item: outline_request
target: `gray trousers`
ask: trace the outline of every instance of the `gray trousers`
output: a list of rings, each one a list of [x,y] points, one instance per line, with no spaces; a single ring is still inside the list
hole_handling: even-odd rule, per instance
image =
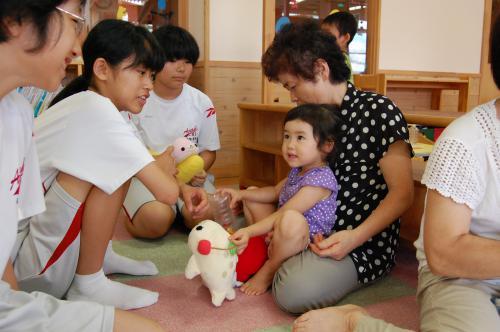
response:
[[[357,280],[357,274],[355,266],[351,258],[348,256],[343,259],[338,261],[330,258],[321,258],[309,250],[306,250],[284,262],[274,277],[272,288],[275,301],[281,309],[292,314],[300,314],[310,310],[334,305],[342,298],[349,293],[361,287]]]
[[[491,301],[492,295],[500,296],[500,285],[495,286],[482,281],[440,277],[433,274],[428,267],[424,267],[419,273],[419,283],[417,293],[417,297],[420,307],[420,331],[424,332],[439,331],[490,332],[500,331],[500,317],[496,308]],[[406,331],[380,320],[369,317],[365,317],[358,322],[355,332],[395,332]]]

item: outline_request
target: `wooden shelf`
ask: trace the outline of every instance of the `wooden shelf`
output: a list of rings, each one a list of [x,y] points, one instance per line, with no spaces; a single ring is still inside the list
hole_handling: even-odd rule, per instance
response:
[[[460,112],[451,112],[431,110],[423,111],[406,111],[402,110],[402,112],[408,124],[416,124],[433,127],[445,127],[449,125],[453,121],[457,118],[465,114],[466,113]]]
[[[274,155],[281,156],[282,154],[281,150],[281,146],[272,146],[261,143],[242,143],[241,145],[243,148],[250,149],[263,152],[269,153]]]
[[[472,74],[452,74],[448,75],[438,74],[433,75],[429,74],[402,74],[380,73],[376,74],[360,74],[354,75],[354,84],[361,90],[373,91],[386,96],[389,89],[430,90],[432,94],[431,101],[431,108],[438,111],[443,90],[454,90],[458,91],[458,105],[457,107],[459,112],[465,112],[473,108],[478,104],[479,87],[479,76]]]
[[[283,120],[286,114],[294,105],[276,105],[254,104],[238,104],[240,111],[240,131],[241,153],[240,186],[263,186],[274,185],[287,176],[289,171],[289,167],[283,159],[281,149]]]

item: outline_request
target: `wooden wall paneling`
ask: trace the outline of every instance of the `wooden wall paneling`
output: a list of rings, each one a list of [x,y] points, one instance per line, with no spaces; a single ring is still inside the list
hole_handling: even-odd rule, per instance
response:
[[[221,149],[217,154],[217,159],[211,170],[216,177],[235,177],[239,176],[240,168],[239,170],[240,151],[239,110],[236,103],[243,102],[248,102],[261,103],[261,83],[262,77],[261,70],[254,65],[241,65],[248,68],[232,68],[225,65],[219,66],[212,65],[208,67],[207,86],[207,94],[211,97],[217,111],[217,115],[221,145]]]
[[[199,65],[197,64],[194,68],[188,83],[189,84],[194,87],[206,93],[205,78],[205,69],[203,65],[204,64]]]

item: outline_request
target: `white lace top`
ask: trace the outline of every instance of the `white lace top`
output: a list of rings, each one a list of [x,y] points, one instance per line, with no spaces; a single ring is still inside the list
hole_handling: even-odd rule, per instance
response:
[[[458,203],[465,204],[472,209],[470,232],[478,236],[500,240],[500,121],[496,115],[495,99],[478,107],[456,120],[445,129],[435,145],[426,167],[422,180],[423,184]],[[419,237],[415,243],[420,268],[427,264],[423,246],[423,236],[425,221],[423,216]]]

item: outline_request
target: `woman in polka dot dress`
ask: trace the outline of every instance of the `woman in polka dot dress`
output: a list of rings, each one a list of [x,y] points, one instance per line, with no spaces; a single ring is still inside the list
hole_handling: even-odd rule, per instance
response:
[[[399,243],[399,216],[410,206],[413,196],[411,165],[412,150],[409,141],[407,125],[399,109],[386,97],[374,93],[357,90],[352,84],[347,82],[350,72],[333,37],[321,31],[314,21],[300,24],[290,24],[283,28],[263,56],[262,63],[265,75],[271,80],[280,82],[289,91],[293,101],[299,103],[316,103],[338,105],[337,113],[343,121],[341,142],[345,147],[332,167],[339,184],[336,218],[333,235],[315,238],[309,249],[285,261],[274,277],[273,290],[275,300],[282,309],[294,313],[301,313],[311,309],[333,305],[347,294],[386,275],[395,264],[395,252]]]
[[[255,275],[240,288],[245,294],[258,295],[267,291],[271,284],[275,273],[283,261],[307,248],[308,243],[316,236],[327,236],[331,234],[335,218],[337,190],[337,182],[333,173],[328,165],[334,162],[337,154],[338,135],[341,130],[341,122],[332,105],[305,104],[297,107],[289,111],[284,120],[284,132],[282,146],[282,154],[291,169],[287,177],[274,186],[258,188],[253,187],[242,191],[227,189],[222,191],[231,194],[231,207],[243,201],[246,219],[253,225],[237,230],[230,238],[240,252],[246,248],[250,237],[263,235],[272,231],[273,235],[270,243],[269,258]]]

